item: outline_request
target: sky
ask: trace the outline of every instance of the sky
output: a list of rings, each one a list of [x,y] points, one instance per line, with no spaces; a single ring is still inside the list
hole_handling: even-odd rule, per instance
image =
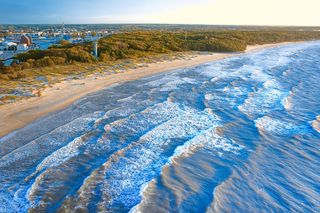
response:
[[[0,24],[59,24],[63,22],[67,24],[86,23],[156,23],[179,24],[201,24],[224,25],[287,25],[310,26],[320,26],[320,0],[0,0]]]

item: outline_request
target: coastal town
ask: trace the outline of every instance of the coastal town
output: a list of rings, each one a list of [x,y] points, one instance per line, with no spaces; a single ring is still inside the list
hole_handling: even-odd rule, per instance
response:
[[[63,24],[61,25],[56,25],[55,27],[45,28],[45,25],[38,28],[33,27],[29,29],[26,27],[21,28],[7,27],[3,29],[0,26],[0,60],[6,65],[10,65],[12,62],[15,55],[31,50],[35,50],[38,49],[43,50],[47,49],[52,45],[57,44],[64,40],[74,44],[79,43],[91,42],[110,35],[114,33],[114,30],[110,29],[98,29],[97,31],[90,29],[81,29],[76,26],[70,27]]]

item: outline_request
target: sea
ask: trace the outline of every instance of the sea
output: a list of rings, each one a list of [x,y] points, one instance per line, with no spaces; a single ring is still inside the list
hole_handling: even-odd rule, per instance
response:
[[[114,85],[80,99],[67,108],[44,117],[0,139],[0,213],[22,212],[203,212],[320,212],[320,41],[283,45],[182,69],[175,70],[134,81]]]

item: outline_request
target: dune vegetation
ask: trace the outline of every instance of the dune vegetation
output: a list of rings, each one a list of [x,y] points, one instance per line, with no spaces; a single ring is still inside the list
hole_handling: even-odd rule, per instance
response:
[[[248,45],[272,43],[291,41],[311,40],[320,38],[320,32],[299,32],[295,31],[289,32],[273,31],[275,32],[259,31],[165,31],[138,31],[134,32],[120,33],[99,40],[98,59],[92,55],[93,47],[92,43],[72,44],[66,41],[61,41],[60,45],[53,45],[47,50],[34,50],[23,53],[17,55],[12,65],[8,67],[0,66],[0,79],[13,79],[22,78],[26,76],[23,70],[34,68],[47,67],[72,64],[76,62],[90,64],[101,62],[113,62],[125,59],[135,59],[157,55],[178,52],[195,51],[218,52],[237,52],[244,51]]]
[[[315,40],[320,38],[320,31],[262,31],[264,30],[252,31],[210,30],[177,30],[173,31],[165,30],[146,30],[142,31],[133,31],[114,34],[108,37],[101,38],[99,41],[98,58],[93,56],[93,46],[92,42],[88,42],[79,44],[72,44],[66,41],[61,41],[60,44],[51,46],[48,50],[34,50],[19,54],[15,56],[14,61],[10,66],[6,66],[0,61],[0,103],[5,99],[14,99],[20,97],[15,95],[17,89],[24,91],[32,91],[36,88],[41,88],[61,80],[75,77],[84,76],[89,74],[103,72],[107,70],[123,70],[136,67],[136,64],[154,62],[156,58],[174,59],[175,55],[181,56],[185,53],[196,52],[241,52],[246,50],[247,45],[274,43],[294,41]],[[33,96],[32,92],[28,92],[27,96]]]

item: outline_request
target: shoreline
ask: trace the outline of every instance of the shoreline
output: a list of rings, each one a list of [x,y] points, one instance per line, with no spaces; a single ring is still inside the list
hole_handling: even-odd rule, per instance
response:
[[[87,95],[98,91],[113,84],[136,80],[153,75],[170,71],[177,69],[185,68],[199,65],[205,63],[220,60],[227,58],[261,50],[293,43],[300,43],[298,42],[286,42],[281,43],[258,45],[252,45],[248,46],[246,51],[241,53],[213,53],[209,55],[197,55],[193,58],[188,60],[184,59],[154,63],[149,64],[145,67],[134,69],[130,69],[122,73],[113,74],[99,77],[94,76],[80,79],[64,81],[53,85],[52,87],[48,87],[42,91],[42,95],[39,97],[34,97],[3,105],[0,106],[0,138],[18,129],[19,129],[36,120],[51,113],[64,109],[79,99]]]

